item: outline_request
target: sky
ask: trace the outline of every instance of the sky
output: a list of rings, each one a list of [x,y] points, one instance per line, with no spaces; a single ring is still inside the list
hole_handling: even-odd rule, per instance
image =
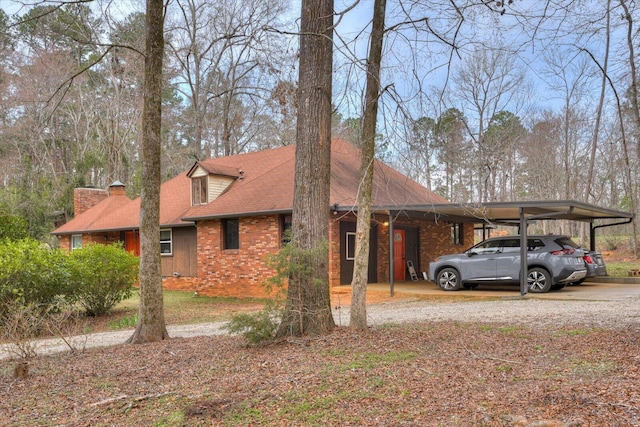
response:
[[[519,48],[520,52],[512,60],[526,69],[534,89],[530,100],[536,110],[563,108],[563,95],[550,88],[550,83],[559,83],[542,72],[543,59],[549,39],[543,25],[537,26],[537,33],[524,29],[536,19],[524,22],[522,16],[538,16],[546,2],[537,0],[519,0],[510,7],[519,8],[502,16],[477,5],[463,10],[465,20],[458,34],[458,50],[454,51],[437,39],[423,31],[418,33],[406,27],[403,31],[388,33],[385,43],[383,78],[382,86],[387,88],[386,97],[390,105],[401,105],[416,115],[435,115],[437,111],[434,100],[418,96],[419,92],[426,93],[455,87],[455,70],[469,55],[472,49],[482,43],[495,45],[502,44],[510,48]],[[344,117],[356,117],[360,115],[360,100],[365,80],[363,70],[368,47],[368,32],[372,14],[373,0],[335,0],[335,9],[338,14],[335,40],[334,83],[334,101]],[[386,26],[392,26],[407,18],[402,16],[402,12],[409,12],[412,17],[430,15],[429,24],[438,31],[451,31],[456,28],[454,23],[448,19],[453,11],[450,0],[443,0],[442,6],[438,6],[438,0],[425,2],[429,7],[422,10],[417,5],[410,10],[401,10],[397,1],[388,0]],[[109,6],[110,10],[121,10],[124,16],[134,9],[140,10],[144,8],[144,0],[99,0],[94,3],[95,7]],[[0,8],[11,14],[21,10],[22,1],[0,0]],[[295,18],[299,17],[301,0],[291,0],[291,15]],[[497,31],[499,24],[512,27],[509,31]],[[586,8],[593,6],[596,1],[585,1]],[[562,17],[558,12],[549,22]],[[522,49],[524,45],[532,40],[536,41]],[[404,7],[411,3],[421,3],[404,1]]]

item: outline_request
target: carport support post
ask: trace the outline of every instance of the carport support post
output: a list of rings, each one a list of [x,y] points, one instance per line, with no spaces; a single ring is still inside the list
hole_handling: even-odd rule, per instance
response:
[[[521,296],[526,296],[528,288],[527,283],[527,273],[528,269],[527,254],[527,221],[524,214],[524,208],[520,207],[519,209],[520,219],[520,255],[521,259],[520,274],[520,288]]]
[[[388,227],[389,233],[389,267],[390,289],[390,296],[393,297],[394,295],[394,245],[393,237],[394,233],[393,224],[393,216],[391,211],[389,211],[389,229]]]

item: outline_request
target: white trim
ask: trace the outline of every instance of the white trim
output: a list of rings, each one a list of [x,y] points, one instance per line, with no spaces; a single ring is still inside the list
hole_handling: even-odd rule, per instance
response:
[[[173,250],[172,233],[172,229],[161,229],[160,232],[160,242],[161,256],[169,256],[173,255]],[[162,240],[162,233],[168,231],[169,233],[169,239]],[[168,243],[169,251],[167,252],[163,252],[163,244],[167,245]]]
[[[356,233],[354,232],[346,232],[345,235],[345,259],[348,261],[354,261],[355,259],[355,255]],[[351,252],[349,243],[350,239],[348,238],[353,235],[353,246],[354,244],[353,251],[354,256],[349,256],[350,251]]]
[[[70,250],[74,251],[73,250],[82,248],[82,234],[72,234],[70,238]],[[79,246],[75,241],[78,237],[79,239]]]

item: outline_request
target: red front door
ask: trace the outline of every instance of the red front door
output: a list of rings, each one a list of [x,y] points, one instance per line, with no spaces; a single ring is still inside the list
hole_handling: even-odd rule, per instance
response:
[[[400,281],[404,281],[406,277],[405,276],[405,230],[394,230],[394,234],[393,238],[394,244],[394,279]]]
[[[124,245],[126,250],[136,256],[140,256],[140,240],[138,231],[125,231],[125,243]]]

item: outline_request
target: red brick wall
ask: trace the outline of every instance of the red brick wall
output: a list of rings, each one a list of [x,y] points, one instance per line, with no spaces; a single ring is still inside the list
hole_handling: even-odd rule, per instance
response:
[[[65,251],[70,251],[71,240],[71,236],[69,235],[62,235],[64,236],[60,236],[59,244],[61,249]]]
[[[200,287],[200,279],[196,277],[178,277],[168,276],[162,278],[163,289],[168,290],[172,290],[192,292],[197,291]]]
[[[239,250],[222,250],[222,233],[220,220],[211,220],[198,223],[197,239],[198,269],[199,286],[196,290],[203,295],[231,296],[244,297],[262,297],[267,295],[263,285],[265,278],[274,276],[275,272],[265,264],[265,255],[277,253],[281,247],[280,216],[265,216],[240,218],[239,225]]]
[[[115,242],[120,242],[120,232],[118,231],[116,232],[111,232],[95,234],[83,234],[82,238],[82,242],[83,246],[93,243],[102,244],[111,244]]]
[[[120,231],[110,232],[94,234],[82,234],[82,245],[85,246],[92,243],[103,244],[109,244],[120,241]],[[61,235],[59,241],[60,249],[67,251],[71,251],[71,235]]]
[[[339,286],[340,284],[340,223],[341,215],[335,216],[330,220],[329,229],[329,283],[330,287]]]
[[[275,272],[266,266],[265,261],[266,254],[276,254],[281,248],[281,228],[280,215],[240,218],[239,226],[240,240],[240,250],[222,250],[221,220],[204,221],[197,224],[197,248],[198,264],[197,277],[176,277],[170,276],[163,278],[163,287],[168,290],[197,291],[200,295],[247,297],[267,297],[263,284],[266,278],[274,276]],[[454,246],[451,241],[451,225],[445,222],[436,222],[424,220],[399,219],[394,222],[395,227],[419,227],[419,241],[420,271],[426,271],[430,261],[438,255],[460,252],[473,244],[473,224],[464,224],[464,245]],[[355,221],[355,217],[351,215],[346,217],[342,216],[331,218],[329,226],[330,243],[329,248],[329,279],[331,287],[340,285],[340,220]],[[387,217],[381,216],[373,219],[378,225],[377,241],[378,253],[377,258],[378,282],[389,282],[389,246]],[[83,246],[92,242],[99,243],[109,243],[120,240],[119,232],[83,235]],[[61,236],[60,247],[69,250],[71,236]]]
[[[94,188],[75,188],[74,191],[74,214],[75,216],[79,215],[95,205],[108,197],[108,191]]]
[[[429,262],[441,255],[461,252],[473,245],[474,237],[474,224],[464,224],[463,229],[464,236],[463,241],[463,245],[453,245],[451,239],[451,224],[443,221],[437,222],[430,220],[419,220],[404,218],[400,218],[394,221],[394,227],[419,227],[419,252],[420,262],[418,276],[422,278],[421,271],[427,271]],[[389,235],[388,218],[384,217],[377,217],[376,219],[379,224],[377,261],[378,265],[378,282],[389,282]]]

